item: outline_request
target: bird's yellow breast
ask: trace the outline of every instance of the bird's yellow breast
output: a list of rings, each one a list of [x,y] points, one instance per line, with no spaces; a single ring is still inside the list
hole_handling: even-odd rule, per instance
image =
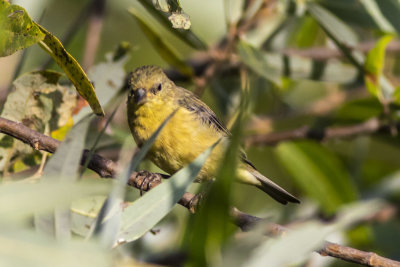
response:
[[[223,135],[214,128],[203,122],[192,112],[176,104],[163,101],[154,100],[146,103],[140,106],[128,111],[128,118],[132,133],[135,140],[140,147],[154,133],[161,124],[170,114],[176,110],[176,112],[158,136],[148,154],[148,158],[154,162],[159,167],[170,174],[174,173],[194,160],[199,155],[220,139]],[[203,167],[198,177],[199,180],[210,179],[214,176],[219,159],[223,152],[223,145],[219,144],[215,149]]]

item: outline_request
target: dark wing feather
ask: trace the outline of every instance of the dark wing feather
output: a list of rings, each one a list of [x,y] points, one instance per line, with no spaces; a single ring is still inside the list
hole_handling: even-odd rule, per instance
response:
[[[231,135],[228,129],[224,125],[217,117],[213,111],[203,102],[195,95],[191,92],[183,88],[179,88],[182,92],[183,97],[179,99],[179,105],[196,114],[198,118],[202,120],[203,123],[206,123],[213,127],[218,131],[222,132],[227,136]],[[256,170],[256,168],[247,158],[247,156],[242,149],[240,152],[240,157],[242,161]]]
[[[217,117],[213,111],[203,102],[195,95],[189,91],[183,88],[180,88],[182,97],[178,99],[179,106],[183,107],[192,112],[204,123],[209,125],[218,131],[221,132],[227,136],[230,136],[230,132],[225,126]]]

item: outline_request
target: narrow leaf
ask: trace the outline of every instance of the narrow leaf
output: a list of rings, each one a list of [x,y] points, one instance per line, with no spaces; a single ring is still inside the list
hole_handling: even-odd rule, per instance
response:
[[[55,182],[62,182],[63,181],[72,183],[76,181],[86,137],[86,133],[90,122],[90,116],[88,116],[75,125],[53,155],[48,162],[43,172],[42,183]],[[70,239],[70,227],[70,213],[69,208],[61,207],[57,207],[54,212],[54,215],[39,215],[35,216],[35,226],[39,231],[55,235],[58,240],[66,240]]]
[[[382,209],[383,205],[380,201],[375,201],[361,202],[346,206],[338,213],[337,220],[332,223],[328,224],[315,221],[311,221],[303,223],[297,226],[296,229],[290,230],[278,239],[269,239],[261,244],[259,247],[253,250],[247,262],[242,266],[289,266],[301,263],[308,259],[311,252],[321,247],[326,237],[331,233],[344,230],[353,224],[358,222],[366,218]],[[286,252],[291,251],[291,253]]]
[[[107,267],[112,266],[112,261],[111,254],[102,249],[99,244],[80,241],[76,240],[68,242],[58,242],[52,238],[47,237],[31,231],[2,226],[0,230],[0,265],[4,266],[23,267],[27,266],[34,267],[68,267],[72,266],[77,267]]]
[[[378,26],[381,31],[388,33],[392,33],[393,34],[397,32],[391,23],[382,13],[378,5],[377,1],[380,1],[378,0],[360,0],[361,4],[364,5],[365,8],[371,17]]]
[[[92,84],[89,80],[82,68],[76,60],[67,52],[58,38],[53,35],[44,28],[38,24],[34,24],[39,27],[41,31],[45,34],[45,38],[43,40],[40,44],[42,48],[52,56],[52,57],[63,70],[67,76],[74,85],[79,94],[86,100],[87,100],[90,106],[96,115],[104,116],[104,112],[97,98],[94,88]]]
[[[342,204],[356,199],[356,189],[352,183],[348,174],[338,159],[331,153],[320,145],[309,142],[290,142],[281,144],[277,147],[276,152],[282,164],[289,172],[302,190],[317,201],[326,213],[331,214]]]
[[[309,2],[307,5],[307,10],[316,20],[326,33],[335,43],[342,52],[351,63],[362,73],[364,73],[364,64],[365,60],[363,55],[358,51],[355,48],[358,39],[354,32],[344,23],[338,18],[330,12],[318,4],[314,2]],[[383,76],[378,80],[381,86],[382,94],[385,98],[391,98],[391,97],[395,90],[393,86],[386,77]]]
[[[387,46],[394,36],[390,35],[385,35],[378,41],[372,49],[368,52],[366,60],[364,65],[365,71],[364,79],[368,89],[371,94],[379,99],[383,98],[380,86],[380,80],[382,76],[384,67],[385,57],[385,51]]]
[[[29,183],[11,183],[0,186],[0,217],[2,218],[3,222],[28,219],[35,213],[40,213],[47,212],[56,207],[68,207],[71,202],[80,198],[87,196],[106,194],[110,191],[109,184],[98,180],[94,181],[84,181],[77,183],[68,183],[64,182],[58,183],[39,183],[35,184]]]
[[[16,5],[11,5],[6,1],[0,0],[0,57],[8,56],[21,49],[26,48],[42,40],[46,36],[41,31],[37,25],[33,22],[27,13],[24,8]]]
[[[191,163],[158,186],[147,193],[125,209],[122,214],[122,221],[118,236],[118,241],[130,242],[135,240],[143,235],[153,227],[166,215],[167,215],[183,195],[194,180],[213,149],[217,143],[216,143],[200,155]]]
[[[133,171],[137,168],[139,164],[144,158],[154,143],[156,139],[166,125],[175,114],[177,112],[175,111],[169,115],[152,135],[144,144],[136,155],[132,159],[128,167],[121,173],[117,179],[117,184],[114,186],[109,198],[105,203],[105,207],[104,208],[106,217],[111,219],[106,220],[102,229],[102,238],[103,242],[106,247],[112,246],[115,242],[118,229],[120,226],[120,213],[119,204],[123,201],[125,192],[125,188],[130,176],[132,171]],[[101,222],[103,218],[98,217],[98,222]]]
[[[311,15],[325,31],[331,39],[335,42],[338,47],[353,64],[360,70],[362,70],[363,60],[364,62],[363,56],[359,53],[353,51],[358,42],[358,38],[354,32],[344,23],[338,18],[330,12],[318,4],[310,2],[307,5],[307,10]]]

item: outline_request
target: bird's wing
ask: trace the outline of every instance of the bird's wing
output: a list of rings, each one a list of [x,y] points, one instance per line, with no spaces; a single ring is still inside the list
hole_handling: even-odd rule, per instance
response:
[[[222,132],[224,135],[229,136],[231,135],[229,131],[221,121],[217,117],[213,111],[203,102],[195,95],[191,92],[183,88],[179,88],[182,92],[183,97],[179,99],[179,105],[194,113],[202,122],[207,124],[213,127],[218,131]],[[248,159],[246,154],[242,148],[240,154],[240,158],[243,162],[251,167],[256,171],[256,168]]]
[[[230,132],[221,121],[220,121],[212,110],[194,94],[187,90],[182,88],[182,93],[183,91],[182,97],[178,99],[179,106],[183,107],[190,111],[194,113],[198,119],[200,119],[203,123],[207,124],[212,127],[219,132],[220,132],[227,136],[230,136]]]

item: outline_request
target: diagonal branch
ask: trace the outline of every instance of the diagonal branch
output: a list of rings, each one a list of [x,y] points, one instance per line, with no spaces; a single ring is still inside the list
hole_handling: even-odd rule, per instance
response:
[[[361,251],[356,249],[328,242],[325,242],[324,246],[317,252],[321,255],[334,257],[345,261],[357,263],[365,266],[378,267],[400,267],[400,262],[394,261],[380,256],[374,253]],[[27,127],[21,123],[14,122],[0,117],[0,132],[13,137],[29,145],[35,149],[54,153],[61,142],[50,137],[35,131]],[[161,174],[142,172],[133,172],[128,182],[129,185],[145,191],[149,190],[160,184],[163,177]],[[99,174],[102,178],[112,178],[117,172],[117,164],[111,160],[102,157],[96,154],[92,158],[88,167]],[[230,214],[234,223],[244,231],[251,229],[251,227],[262,219],[242,212],[233,207]],[[192,199],[197,199],[195,195],[190,193],[185,193],[179,202],[179,204],[192,211],[197,203]],[[274,235],[280,235],[288,230],[283,226],[271,223],[269,229],[269,234]],[[81,162],[84,164],[89,151],[85,150],[83,154]],[[152,176],[151,182],[143,185],[144,182],[149,175]]]

